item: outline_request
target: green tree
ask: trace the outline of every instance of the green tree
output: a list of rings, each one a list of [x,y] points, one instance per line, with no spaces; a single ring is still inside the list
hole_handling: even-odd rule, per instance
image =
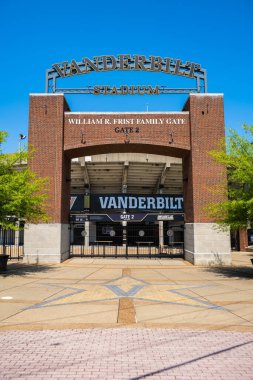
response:
[[[217,193],[225,195],[226,200],[219,202],[215,202],[208,205],[208,211],[211,216],[215,218],[222,227],[229,227],[233,230],[235,230],[252,226],[253,222],[253,126],[243,125],[244,136],[240,136],[236,131],[230,130],[226,143],[223,143],[220,149],[209,152],[215,160],[227,168],[228,183],[219,183],[215,190]]]
[[[47,180],[44,178],[40,178],[27,167],[23,170],[20,170],[19,165],[22,162],[26,162],[29,154],[24,150],[11,154],[4,154],[2,150],[2,144],[6,141],[7,133],[3,131],[0,131],[0,226],[3,230],[10,229],[17,229],[17,219],[22,219],[26,221],[35,223],[39,221],[46,221]]]

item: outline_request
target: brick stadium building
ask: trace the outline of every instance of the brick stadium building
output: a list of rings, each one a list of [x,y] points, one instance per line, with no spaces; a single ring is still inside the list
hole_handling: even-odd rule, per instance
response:
[[[49,223],[26,226],[24,243],[25,261],[30,262],[61,262],[72,256],[133,257],[167,257],[178,255],[195,264],[230,263],[230,233],[217,229],[216,221],[207,216],[206,207],[209,202],[220,200],[211,189],[221,181],[226,182],[226,170],[212,159],[208,152],[217,147],[224,134],[224,118],[223,95],[207,93],[207,79],[206,70],[196,63],[168,57],[120,54],[118,56],[108,55],[89,58],[85,57],[79,62],[73,60],[54,64],[46,73],[46,93],[30,95],[29,143],[36,152],[29,165],[40,176],[49,178]],[[71,112],[64,93],[103,95],[154,95],[176,93],[188,93],[189,97],[181,111],[169,112],[94,112]],[[103,71],[107,82],[107,72],[120,70],[132,80],[131,71],[155,72],[163,78],[167,75],[178,76],[187,81],[196,80],[196,88],[172,88],[157,85],[153,87],[149,85],[91,86],[80,88],[58,88],[64,79]],[[249,244],[246,232],[240,234],[240,249],[244,250]]]
[[[25,234],[25,260],[29,262],[60,262],[67,259],[71,254],[113,256],[123,255],[134,256],[146,253],[150,256],[166,255],[172,252],[180,253],[183,249],[185,259],[195,264],[206,264],[216,262],[230,263],[230,237],[228,233],[217,230],[215,220],[211,220],[206,213],[205,208],[207,203],[217,199],[217,195],[210,191],[211,187],[221,180],[226,180],[226,174],[223,168],[212,160],[208,152],[217,147],[217,143],[224,137],[224,121],[223,94],[190,94],[182,111],[178,112],[110,113],[72,113],[63,94],[31,94],[30,99],[29,143],[37,153],[29,164],[32,169],[41,176],[49,177],[50,181],[49,215],[51,220],[48,224],[28,225]],[[82,172],[82,176],[71,177],[71,159],[73,168],[76,164]],[[180,197],[184,198],[184,209],[181,204]],[[70,198],[72,211],[70,212]]]

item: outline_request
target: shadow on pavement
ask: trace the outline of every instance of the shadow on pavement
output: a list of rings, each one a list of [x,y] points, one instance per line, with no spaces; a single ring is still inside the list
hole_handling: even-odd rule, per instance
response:
[[[233,350],[253,343],[253,341],[247,341],[247,342],[232,346],[229,347],[218,351],[212,352],[208,354],[194,358],[184,362],[168,367],[148,373],[144,373],[144,374],[139,376],[130,378],[130,380],[139,380],[153,376],[158,375],[164,372],[172,370],[176,368],[183,367],[186,365],[200,361],[207,358],[212,358],[216,356]]]
[[[223,266],[219,267],[213,267],[206,269],[206,271],[218,274],[219,275],[225,277],[234,278],[251,279],[253,278],[253,267],[246,266],[242,266],[230,267]]]
[[[51,271],[55,269],[53,266],[39,264],[41,265],[35,264],[24,264],[21,262],[8,262],[6,271],[0,271],[0,277],[21,276],[23,276],[29,274],[46,272]]]

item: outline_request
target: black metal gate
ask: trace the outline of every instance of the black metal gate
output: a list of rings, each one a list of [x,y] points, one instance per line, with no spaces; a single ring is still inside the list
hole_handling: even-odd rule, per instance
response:
[[[9,259],[19,259],[23,258],[24,250],[24,231],[23,229],[19,230],[3,229],[0,226],[0,254],[4,254],[9,255]]]
[[[129,258],[145,258],[166,257],[171,258],[184,256],[184,245],[182,235],[179,231],[173,231],[173,238],[167,234],[168,229],[168,225],[164,224],[164,244],[159,244],[159,225],[155,223],[144,222],[140,223],[127,223],[105,222],[97,222],[90,226],[86,229],[84,223],[71,223],[70,234],[70,257],[96,257],[107,258],[111,257],[116,258],[120,257]]]

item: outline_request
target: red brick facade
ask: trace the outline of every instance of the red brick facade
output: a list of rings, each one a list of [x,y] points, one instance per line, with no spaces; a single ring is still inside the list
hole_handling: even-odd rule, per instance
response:
[[[208,152],[217,147],[217,144],[224,135],[223,95],[203,95],[190,95],[183,112],[167,113],[121,113],[70,113],[67,104],[63,95],[31,95],[30,104],[29,143],[35,150],[34,156],[30,163],[31,168],[41,176],[47,176],[50,180],[49,214],[53,223],[68,223],[70,186],[70,158],[110,152],[136,152],[174,156],[183,158],[184,188],[186,222],[211,222],[203,209],[207,202],[218,197],[209,191],[210,186],[226,178],[223,169],[212,160]],[[150,124],[142,123],[143,119],[158,120]],[[172,119],[180,120],[176,125]],[[129,124],[123,124],[127,118]],[[98,120],[96,125],[91,120]],[[127,130],[121,128],[133,128]]]
[[[40,176],[49,178],[49,212],[50,222],[57,223],[61,222],[66,224],[68,221],[69,207],[65,207],[62,203],[70,197],[70,188],[68,180],[70,176],[70,161],[64,153],[64,112],[68,110],[68,106],[63,95],[56,96],[38,95],[30,97],[29,132],[29,145],[30,149],[34,150],[33,158],[29,161],[29,166]],[[68,200],[66,205],[70,206]]]
[[[209,152],[214,149],[218,148],[219,144],[224,138],[224,123],[223,100],[222,96],[214,96],[210,95],[194,96],[189,97],[184,109],[189,111],[190,119],[190,142],[191,150],[189,155],[184,158],[183,165],[185,185],[185,200],[186,222],[215,222],[206,215],[205,208],[208,202],[217,201],[217,195],[210,189],[221,181],[226,181],[226,172],[222,166],[214,162]]]
[[[248,248],[248,236],[246,228],[245,230],[241,229],[240,231],[239,229],[239,245],[240,251],[247,251],[252,252],[252,249]]]

